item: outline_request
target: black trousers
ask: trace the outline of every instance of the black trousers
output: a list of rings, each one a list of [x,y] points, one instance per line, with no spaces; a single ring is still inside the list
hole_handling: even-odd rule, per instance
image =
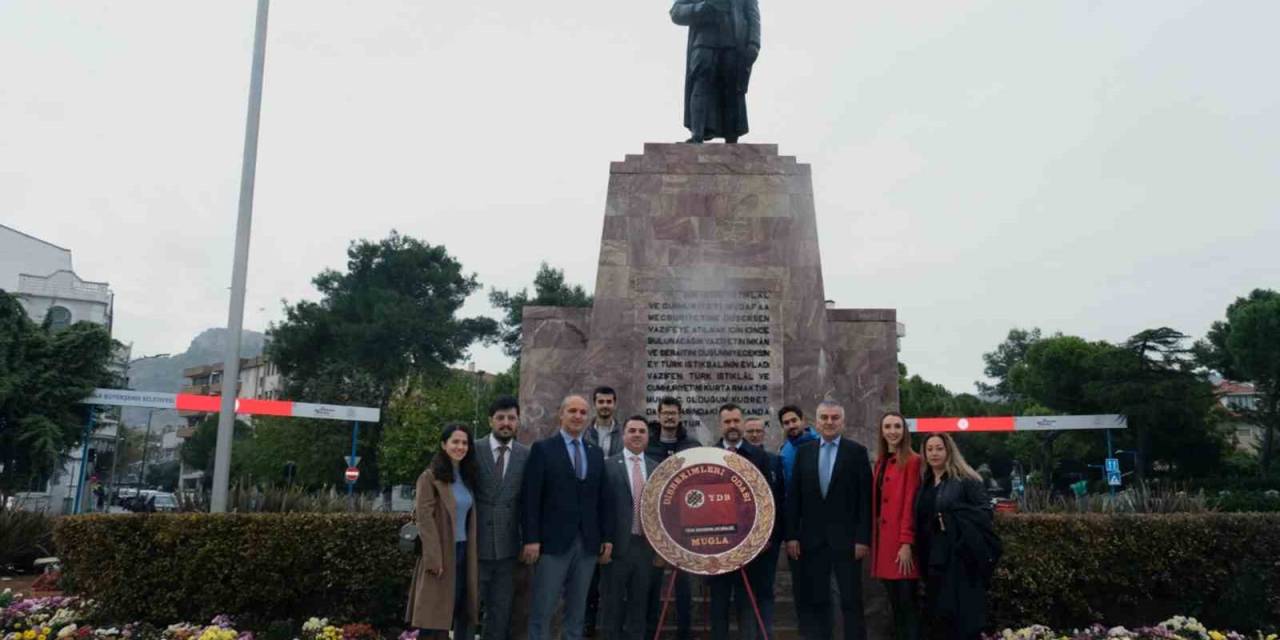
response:
[[[698,47],[691,52],[689,73],[692,86],[690,98],[690,129],[694,138],[701,139],[724,138],[728,141],[736,141],[740,133],[745,130],[745,100],[740,90],[744,62],[739,52],[732,48],[712,48]]]
[[[839,596],[843,622],[845,640],[866,640],[866,633],[861,590],[861,561],[854,560],[852,548],[837,552],[828,546],[814,549],[803,549],[797,565],[799,577],[795,586],[798,613],[800,617],[801,635],[808,640],[828,640],[832,637],[834,626],[832,594],[830,587],[831,578],[834,576]]]
[[[468,578],[467,569],[466,541],[455,542],[455,585],[452,629],[455,638],[471,638],[470,619],[467,591]],[[420,629],[428,633],[422,637],[448,637],[449,630]]]
[[[644,640],[647,629],[646,617],[650,606],[650,585],[661,578],[661,570],[653,566],[654,552],[644,536],[632,535],[626,554],[616,554],[610,564],[604,565],[601,571],[602,591],[601,613],[603,622],[600,628],[602,638],[624,640]]]
[[[894,625],[894,636],[896,640],[920,640],[922,610],[918,595],[918,581],[908,579],[906,580],[881,580],[888,593]]]
[[[677,640],[688,640],[691,636],[692,614],[692,591],[689,574],[674,568],[668,570],[676,572],[676,578],[674,583],[675,617],[677,628]],[[647,616],[647,627],[646,636],[651,639],[655,634],[661,607],[661,598],[666,596],[667,583],[670,578],[665,571],[659,570],[657,579],[651,584],[650,603],[650,609]],[[671,615],[668,611],[668,621]]]

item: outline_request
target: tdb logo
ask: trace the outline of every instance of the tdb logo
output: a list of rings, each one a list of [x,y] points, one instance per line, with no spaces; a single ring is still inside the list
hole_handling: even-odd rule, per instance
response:
[[[705,496],[702,491],[695,489],[689,491],[685,496],[685,502],[687,507],[694,509],[699,508],[705,504]]]

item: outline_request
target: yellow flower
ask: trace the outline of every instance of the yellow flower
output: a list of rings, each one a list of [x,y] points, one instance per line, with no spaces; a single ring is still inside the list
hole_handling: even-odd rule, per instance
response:
[[[24,632],[22,637],[26,640],[35,640],[37,633],[33,630],[28,629],[28,630]]]

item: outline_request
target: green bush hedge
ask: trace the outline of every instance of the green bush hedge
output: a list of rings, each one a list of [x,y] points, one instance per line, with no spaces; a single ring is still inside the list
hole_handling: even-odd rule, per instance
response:
[[[370,622],[381,627],[394,628],[402,619],[413,561],[396,548],[396,533],[408,515],[286,513],[282,514],[152,514],[63,517],[54,531],[67,591],[99,601],[103,616],[114,622],[140,620],[163,625],[181,620],[208,620],[219,614],[233,614],[249,628],[279,621],[301,622],[312,615]]]
[[[1060,628],[1072,628],[1096,621],[1112,624],[1143,625],[1179,614],[1194,615],[1209,626],[1247,630],[1275,628],[1280,618],[1280,514],[1203,514],[1139,515],[1008,515],[999,517],[997,526],[1006,548],[990,601],[990,620],[994,625],[1017,627],[1034,622]]]
[[[310,615],[368,621],[385,630],[399,626],[413,561],[397,552],[395,532],[406,517],[383,514],[291,514],[232,515],[178,514],[92,516],[59,518],[56,537],[70,591],[98,600],[111,621],[145,620],[162,625],[179,620],[203,620],[227,612],[253,624],[303,620]],[[1006,549],[991,596],[989,621],[993,627],[1020,627],[1034,622],[1069,629],[1097,621],[1138,626],[1179,614],[1194,615],[1212,627],[1247,630],[1272,628],[1280,618],[1280,514],[1210,514],[1152,515],[1001,515],[997,524]]]

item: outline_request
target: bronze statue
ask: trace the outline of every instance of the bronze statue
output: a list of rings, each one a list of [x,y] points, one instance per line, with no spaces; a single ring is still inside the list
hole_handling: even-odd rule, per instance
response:
[[[758,0],[677,0],[669,12],[675,24],[689,27],[687,51],[684,110],[684,125],[692,133],[688,143],[698,144],[710,139],[723,138],[726,143],[734,143],[748,131],[745,97],[752,67],[760,50],[760,21]]]

